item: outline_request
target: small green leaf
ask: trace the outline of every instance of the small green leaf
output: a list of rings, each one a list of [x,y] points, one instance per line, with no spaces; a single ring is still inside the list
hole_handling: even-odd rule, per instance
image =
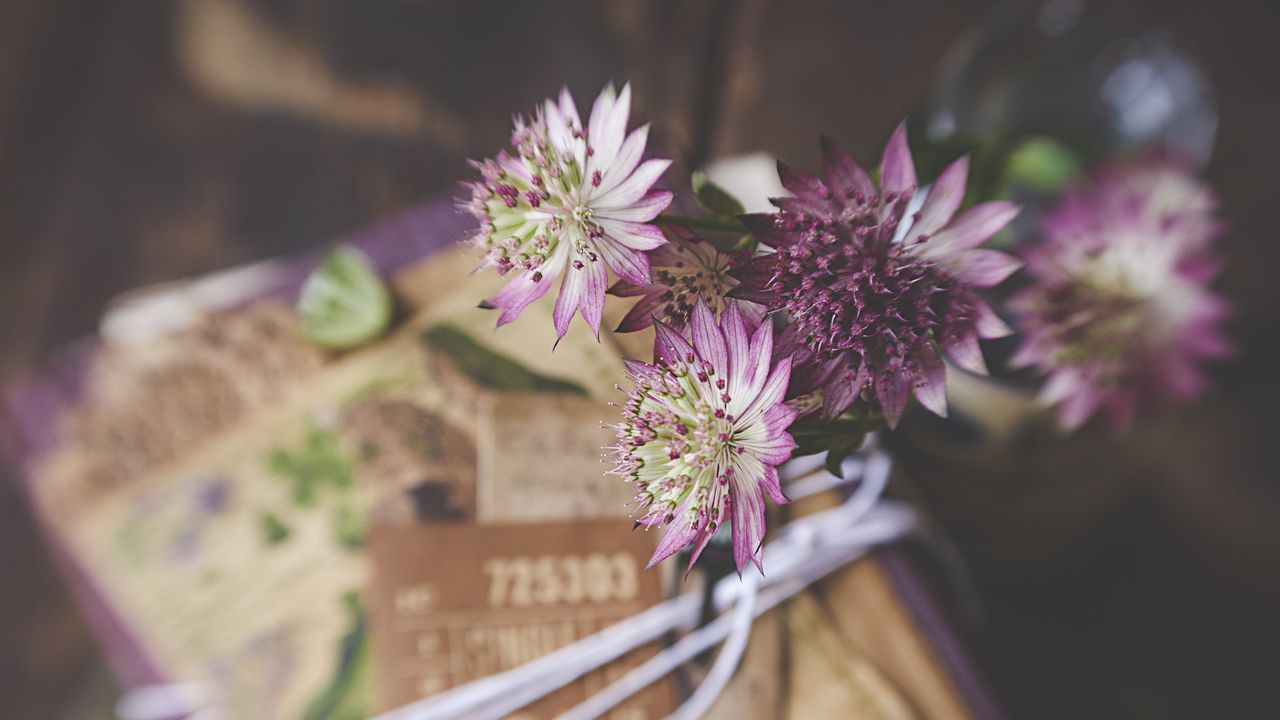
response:
[[[841,466],[844,459],[859,449],[865,441],[866,433],[861,431],[834,433],[830,436],[826,466],[827,470],[838,477],[842,477]]]
[[[391,322],[392,306],[389,292],[367,259],[355,249],[338,248],[305,280],[297,306],[304,335],[316,344],[335,349],[346,349],[364,344],[383,333]]]
[[[289,536],[291,532],[290,528],[274,513],[267,512],[261,515],[261,526],[265,542],[272,545],[278,544],[284,542]]]
[[[711,181],[701,170],[694,172],[691,178],[692,187],[696,198],[701,206],[714,215],[724,218],[735,218],[745,212],[743,205],[735,198],[725,190]]]
[[[446,323],[429,327],[421,336],[422,342],[434,350],[448,356],[454,367],[480,386],[498,392],[537,392],[574,394],[584,396],[588,394],[582,386],[569,380],[543,375],[532,370],[510,357],[489,349],[455,326]]]
[[[1034,136],[1023,141],[1009,154],[1004,171],[1004,182],[1025,185],[1038,192],[1047,193],[1057,192],[1080,175],[1080,164],[1074,153],[1060,141],[1045,136]]]

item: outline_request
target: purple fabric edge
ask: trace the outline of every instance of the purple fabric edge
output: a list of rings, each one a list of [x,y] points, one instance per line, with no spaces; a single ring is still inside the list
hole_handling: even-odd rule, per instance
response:
[[[928,589],[905,548],[901,546],[888,546],[877,549],[875,556],[885,570],[901,602],[911,615],[951,677],[957,689],[975,716],[987,720],[1003,720],[1006,716],[996,701],[988,685],[976,668],[973,660],[938,604],[934,594]]]
[[[46,364],[7,381],[0,397],[0,448],[12,469],[19,489],[33,513],[55,563],[113,671],[127,687],[168,681],[161,667],[144,649],[94,584],[85,568],[75,561],[63,539],[35,508],[30,464],[56,444],[60,415],[80,401],[97,346],[95,337],[79,340],[54,353]],[[465,237],[473,222],[456,211],[452,198],[437,198],[420,204],[375,225],[347,236],[335,244],[348,244],[360,249],[383,276],[404,268]],[[310,272],[323,258],[329,246],[286,260],[273,283],[243,301],[247,303],[267,297],[286,297],[296,294]]]

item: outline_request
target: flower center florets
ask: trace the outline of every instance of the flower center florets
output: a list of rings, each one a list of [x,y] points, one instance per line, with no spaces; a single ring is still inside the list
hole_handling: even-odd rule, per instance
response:
[[[638,382],[624,410],[624,421],[617,426],[619,458],[614,472],[628,477],[635,485],[637,502],[645,524],[668,524],[691,492],[698,494],[687,507],[702,523],[719,517],[727,496],[726,487],[734,474],[732,457],[744,451],[735,441],[736,418],[724,409],[730,401],[724,378],[717,376],[709,364],[691,362],[657,367],[654,376]]]

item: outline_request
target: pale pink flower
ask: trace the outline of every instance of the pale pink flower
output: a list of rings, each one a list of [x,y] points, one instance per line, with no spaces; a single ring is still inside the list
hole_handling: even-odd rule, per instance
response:
[[[623,407],[624,419],[618,424],[617,463],[613,471],[634,483],[640,525],[668,527],[649,563],[655,564],[692,544],[691,567],[719,527],[730,523],[735,561],[740,572],[749,561],[761,566],[760,556],[765,530],[765,497],[776,503],[788,502],[780,487],[777,466],[789,459],[796,442],[786,430],[798,412],[783,402],[790,376],[790,359],[773,364],[772,326],[766,322],[751,329],[736,306],[730,306],[718,322],[706,304],[695,305],[689,327],[691,342],[660,320],[654,324],[657,339],[655,364],[628,360],[626,368],[635,385]]]
[[[1104,412],[1117,430],[1127,430],[1141,404],[1187,401],[1203,393],[1207,384],[1201,366],[1205,360],[1226,355],[1231,347],[1219,328],[1229,308],[1208,286],[1220,266],[1208,249],[1223,227],[1213,214],[1216,203],[1210,190],[1184,169],[1163,161],[1152,165],[1108,169],[1091,187],[1070,194],[1045,220],[1045,241],[1027,252],[1027,268],[1034,282],[1011,301],[1023,341],[1011,365],[1034,368],[1048,375],[1040,396],[1043,402],[1057,407],[1061,424],[1068,429],[1080,426],[1096,412]]]
[[[478,219],[481,226],[471,240],[484,250],[484,262],[502,274],[515,276],[487,304],[501,310],[498,326],[511,321],[563,276],[553,318],[558,336],[563,338],[574,315],[579,312],[598,337],[609,270],[638,285],[649,282],[649,263],[645,253],[666,243],[664,235],[650,223],[672,200],[671,192],[651,188],[671,162],[660,159],[642,160],[649,132],[647,124],[627,134],[631,95],[629,85],[617,94],[611,84],[596,98],[587,126],[583,127],[570,92],[562,90],[558,101],[547,100],[531,120],[517,117],[512,138],[513,154],[503,151],[496,158],[475,163],[483,178],[470,184],[472,195],[459,205]]]

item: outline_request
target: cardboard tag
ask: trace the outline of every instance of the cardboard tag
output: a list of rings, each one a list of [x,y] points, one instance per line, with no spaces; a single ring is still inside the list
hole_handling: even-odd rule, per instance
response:
[[[661,599],[661,574],[643,570],[657,536],[640,531],[628,532],[615,520],[527,524],[429,524],[374,529],[368,543],[373,565],[368,596],[374,657],[375,708],[385,712],[431,694],[526,663],[652,606]],[[641,648],[559,690],[512,715],[522,719],[554,718],[653,655],[656,647]],[[674,710],[674,696],[666,679],[637,694],[606,717],[622,720],[643,720],[665,717]]]

